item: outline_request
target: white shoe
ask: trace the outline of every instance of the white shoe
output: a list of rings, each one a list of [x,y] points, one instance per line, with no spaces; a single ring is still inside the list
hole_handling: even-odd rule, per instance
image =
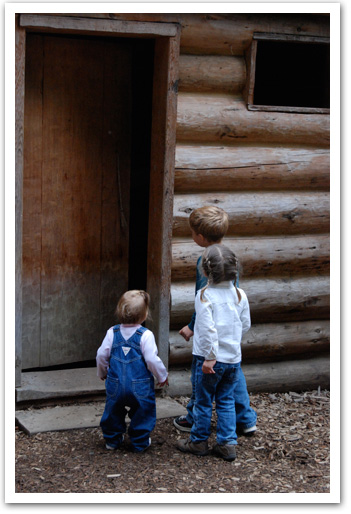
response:
[[[243,428],[241,432],[244,436],[251,436],[255,433],[257,429],[256,425],[253,426],[248,428]]]
[[[119,448],[121,446],[119,445],[118,447],[111,445],[107,443],[106,442],[105,447],[108,450],[115,450]],[[124,439],[124,435],[123,434],[121,444],[123,443]]]
[[[105,448],[108,450],[116,450],[117,448],[106,443]]]

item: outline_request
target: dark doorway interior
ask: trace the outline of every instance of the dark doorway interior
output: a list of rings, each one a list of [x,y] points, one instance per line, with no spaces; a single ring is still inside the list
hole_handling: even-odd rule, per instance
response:
[[[128,289],[142,289],[146,290],[147,278],[148,215],[149,209],[150,165],[151,141],[152,104],[154,50],[154,40],[135,40],[132,59],[132,122],[131,155],[130,200],[129,247],[129,264]]]

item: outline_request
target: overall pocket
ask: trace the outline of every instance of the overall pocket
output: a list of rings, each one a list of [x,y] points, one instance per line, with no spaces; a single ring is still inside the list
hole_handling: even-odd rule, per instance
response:
[[[110,398],[116,398],[118,393],[119,385],[119,380],[120,379],[116,378],[107,377],[105,384],[106,391],[106,395]]]
[[[132,391],[136,398],[141,399],[147,398],[149,396],[151,389],[151,380],[152,379],[148,378],[146,379],[142,379],[132,380]]]

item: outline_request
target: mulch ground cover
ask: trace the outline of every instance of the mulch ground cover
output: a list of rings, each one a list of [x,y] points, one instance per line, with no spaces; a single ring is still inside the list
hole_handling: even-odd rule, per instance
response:
[[[16,493],[237,493],[328,493],[330,485],[329,391],[318,391],[299,393],[251,394],[251,403],[258,415],[257,432],[253,437],[238,437],[237,459],[232,462],[227,462],[213,455],[202,457],[182,453],[176,449],[176,440],[189,436],[175,429],[172,419],[158,420],[152,436],[152,445],[145,453],[135,454],[129,451],[127,437],[125,446],[114,452],[105,449],[101,432],[99,428],[41,433],[30,437],[16,428]],[[215,426],[216,416],[213,412],[213,432],[209,442],[211,447],[215,442]],[[185,406],[189,398],[182,397],[176,399]]]

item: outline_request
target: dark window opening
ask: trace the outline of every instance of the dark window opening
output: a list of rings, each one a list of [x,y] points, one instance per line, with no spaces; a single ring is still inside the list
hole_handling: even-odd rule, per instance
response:
[[[289,36],[284,37],[280,40],[279,36],[265,36],[256,35],[253,40],[249,62],[248,78],[249,84],[247,89],[248,93],[247,101],[249,110],[277,110],[295,112],[329,112],[330,104],[330,46],[325,37],[322,42],[312,37],[306,41],[302,37],[300,41],[296,36],[289,40]]]
[[[132,96],[133,100],[132,109],[132,134],[131,157],[130,202],[129,247],[129,266],[128,289],[146,289],[147,283],[147,266],[149,202],[151,138],[153,76],[154,46],[154,40],[135,41],[133,56]]]

